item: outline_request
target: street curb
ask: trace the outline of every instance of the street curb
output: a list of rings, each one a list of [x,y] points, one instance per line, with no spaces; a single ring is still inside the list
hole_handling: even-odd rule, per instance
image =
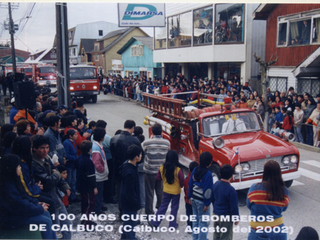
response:
[[[298,148],[299,148],[310,151],[320,153],[320,148],[319,148],[305,144],[304,144],[297,142],[290,142],[297,147]]]

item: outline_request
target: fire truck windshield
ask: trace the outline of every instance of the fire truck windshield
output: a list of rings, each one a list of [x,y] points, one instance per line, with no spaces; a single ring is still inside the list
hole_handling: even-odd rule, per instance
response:
[[[55,67],[40,67],[39,69],[39,73],[55,73]]]
[[[89,67],[79,67],[75,68],[70,68],[70,80],[78,80],[93,79],[97,79],[95,68]]]
[[[256,113],[252,112],[243,112],[239,113],[230,113],[212,116],[203,119],[203,134],[210,137],[223,135],[240,133],[261,130],[261,126]]]
[[[31,73],[32,72],[32,68],[25,68],[24,71],[26,73]]]

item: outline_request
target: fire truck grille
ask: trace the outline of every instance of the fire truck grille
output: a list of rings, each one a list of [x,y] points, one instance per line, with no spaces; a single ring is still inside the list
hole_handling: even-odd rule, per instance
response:
[[[284,156],[281,156],[277,157],[262,159],[250,161],[248,162],[250,165],[250,170],[245,172],[241,173],[241,179],[249,178],[263,175],[263,171],[264,165],[267,161],[272,160],[274,160],[278,162],[280,166],[281,170],[281,171],[285,171],[289,170],[289,166],[285,166],[281,161],[283,157]],[[234,174],[233,178],[234,180],[239,179],[239,174]]]

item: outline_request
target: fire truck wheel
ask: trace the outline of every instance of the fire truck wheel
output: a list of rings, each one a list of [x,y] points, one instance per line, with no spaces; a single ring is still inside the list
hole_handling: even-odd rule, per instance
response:
[[[208,169],[210,170],[212,174],[213,182],[214,183],[218,181],[219,181],[220,177],[220,169],[218,165],[216,164],[212,164],[212,166]]]
[[[92,101],[93,103],[97,103],[97,95],[93,95],[95,96],[92,96]]]
[[[288,188],[292,185],[293,181],[294,180],[288,180],[290,181],[285,181],[285,186]]]

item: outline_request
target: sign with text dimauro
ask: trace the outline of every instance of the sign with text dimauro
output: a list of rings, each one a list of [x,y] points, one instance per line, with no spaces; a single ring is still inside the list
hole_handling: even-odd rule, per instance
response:
[[[146,4],[142,3],[118,3],[118,23],[119,27],[165,27],[165,4],[163,3]]]

